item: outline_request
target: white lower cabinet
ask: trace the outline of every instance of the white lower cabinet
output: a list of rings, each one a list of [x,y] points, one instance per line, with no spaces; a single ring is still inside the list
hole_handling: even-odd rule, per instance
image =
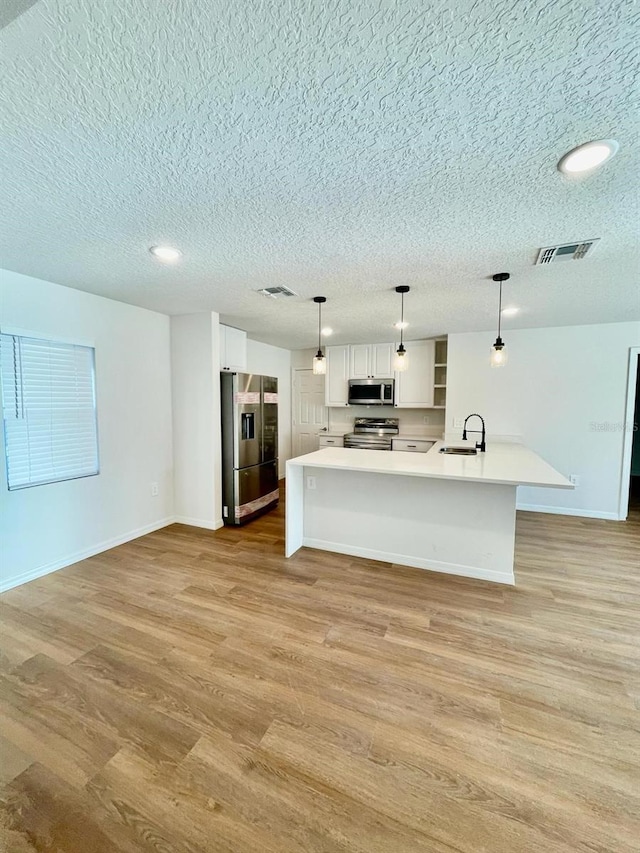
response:
[[[433,446],[435,442],[434,440],[420,439],[411,440],[407,439],[398,439],[394,438],[392,441],[392,451],[419,452],[426,453]]]
[[[408,360],[408,365],[405,371],[395,373],[395,406],[402,408],[431,408],[434,404],[434,380],[435,344],[434,340],[406,342],[405,344]]]
[[[348,386],[350,362],[349,345],[327,347],[325,352],[327,365],[325,380],[325,393],[326,407],[348,406]]]
[[[343,436],[334,436],[324,435],[320,432],[319,439],[319,447],[344,447],[344,440]]]

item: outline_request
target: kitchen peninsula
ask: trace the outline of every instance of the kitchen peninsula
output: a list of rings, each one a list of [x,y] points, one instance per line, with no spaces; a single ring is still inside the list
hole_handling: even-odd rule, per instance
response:
[[[571,489],[572,483],[522,444],[492,443],[485,452],[467,457],[439,453],[445,442],[439,441],[426,453],[408,453],[342,448],[327,448],[287,461],[286,554],[288,558],[304,546],[376,560],[514,585],[514,559],[516,491],[518,485]]]

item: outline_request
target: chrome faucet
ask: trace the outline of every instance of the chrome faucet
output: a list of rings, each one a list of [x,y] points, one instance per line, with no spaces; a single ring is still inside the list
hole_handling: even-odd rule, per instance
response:
[[[481,431],[467,430],[467,423],[470,418],[475,417],[480,418],[482,424],[481,437],[481,441],[476,443],[476,448],[482,452],[486,452],[486,435],[484,419],[478,413],[473,413],[465,418],[463,430],[462,440],[467,440],[467,432],[479,433]]]

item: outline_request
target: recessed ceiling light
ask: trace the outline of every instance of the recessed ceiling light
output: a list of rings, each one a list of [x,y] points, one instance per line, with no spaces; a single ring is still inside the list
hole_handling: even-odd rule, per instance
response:
[[[617,141],[610,139],[592,141],[578,146],[562,157],[558,163],[558,169],[567,174],[575,174],[591,170],[601,165],[615,155],[619,147]]]
[[[408,327],[409,323],[407,321],[401,322],[403,321],[399,321],[394,324],[394,328],[400,329],[404,329]]]
[[[329,336],[333,334],[333,329],[329,327],[326,327],[322,328],[321,333],[324,336]]]
[[[149,250],[150,253],[159,260],[164,263],[174,263],[182,256],[182,252],[176,248],[168,246],[152,246]]]
[[[514,306],[512,307],[506,307],[502,309],[502,314],[505,316],[514,316],[519,313],[519,308]]]

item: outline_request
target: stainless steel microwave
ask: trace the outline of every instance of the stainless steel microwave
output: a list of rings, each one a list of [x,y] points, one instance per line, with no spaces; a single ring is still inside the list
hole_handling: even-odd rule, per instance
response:
[[[349,382],[348,404],[353,405],[360,405],[371,406],[375,405],[384,406],[394,406],[394,379],[351,379]]]

